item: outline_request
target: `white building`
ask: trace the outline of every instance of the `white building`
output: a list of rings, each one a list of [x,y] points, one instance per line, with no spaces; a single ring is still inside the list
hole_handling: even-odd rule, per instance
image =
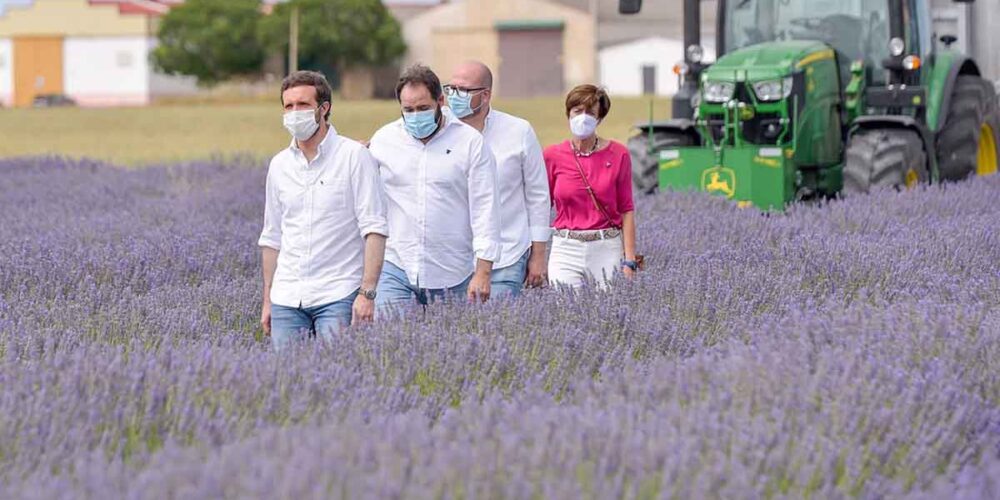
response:
[[[68,96],[83,106],[146,105],[156,96],[192,93],[196,90],[195,79],[164,75],[156,72],[149,61],[149,55],[155,44],[158,18],[168,11],[175,0],[22,0],[8,4],[0,16],[0,106],[30,106],[37,95],[60,94]]]
[[[602,85],[606,87],[612,95],[626,96],[653,95],[665,96],[675,94],[678,89],[678,77],[673,71],[674,65],[684,59],[684,49],[682,40],[657,37],[650,37],[605,47],[599,51],[599,62]],[[703,38],[705,49],[705,60],[710,61],[715,59],[714,44]]]

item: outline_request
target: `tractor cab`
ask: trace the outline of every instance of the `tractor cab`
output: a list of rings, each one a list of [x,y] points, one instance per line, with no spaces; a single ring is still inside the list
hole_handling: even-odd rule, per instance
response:
[[[889,54],[885,40],[889,40],[888,9],[886,0],[824,1],[820,2],[805,0],[742,0],[725,2],[723,30],[719,35],[724,52],[732,52],[768,42],[806,40],[817,41],[832,47],[841,63],[844,75],[848,75],[850,63],[857,61],[863,62],[867,68],[878,68]],[[883,73],[875,72],[872,79],[881,79]],[[846,77],[842,83],[846,86]]]

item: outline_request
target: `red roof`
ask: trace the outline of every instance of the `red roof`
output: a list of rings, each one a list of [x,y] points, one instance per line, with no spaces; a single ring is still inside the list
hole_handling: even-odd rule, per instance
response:
[[[173,5],[180,4],[183,0],[88,0],[88,4],[97,5],[117,4],[120,13],[126,15],[135,15],[158,16],[167,13]]]

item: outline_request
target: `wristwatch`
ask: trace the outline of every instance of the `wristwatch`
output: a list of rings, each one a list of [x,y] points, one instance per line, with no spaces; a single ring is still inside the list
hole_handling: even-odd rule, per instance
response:
[[[638,263],[636,261],[632,260],[623,260],[622,259],[621,264],[623,267],[627,267],[633,271],[637,271],[638,267]]]
[[[375,289],[367,289],[361,288],[359,290],[359,294],[370,300],[375,300],[377,293]]]

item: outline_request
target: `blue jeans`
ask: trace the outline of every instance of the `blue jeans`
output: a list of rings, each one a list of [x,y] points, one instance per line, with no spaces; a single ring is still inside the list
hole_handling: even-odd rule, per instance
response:
[[[340,332],[351,324],[353,305],[358,292],[354,292],[348,297],[328,304],[305,308],[300,307],[296,308],[272,304],[271,309],[271,334],[272,344],[275,350],[280,350],[295,342],[301,341],[313,335],[318,335],[325,340],[332,340],[334,335]]]
[[[530,249],[523,254],[521,258],[512,265],[502,268],[493,270],[491,276],[491,297],[502,298],[513,298],[519,296],[522,291],[527,272],[527,265],[530,254]]]
[[[471,276],[458,285],[450,288],[440,289],[429,289],[419,288],[411,285],[404,270],[385,260],[377,288],[376,309],[379,314],[386,314],[392,309],[403,308],[417,304],[425,306],[436,302],[450,300],[465,301]]]

